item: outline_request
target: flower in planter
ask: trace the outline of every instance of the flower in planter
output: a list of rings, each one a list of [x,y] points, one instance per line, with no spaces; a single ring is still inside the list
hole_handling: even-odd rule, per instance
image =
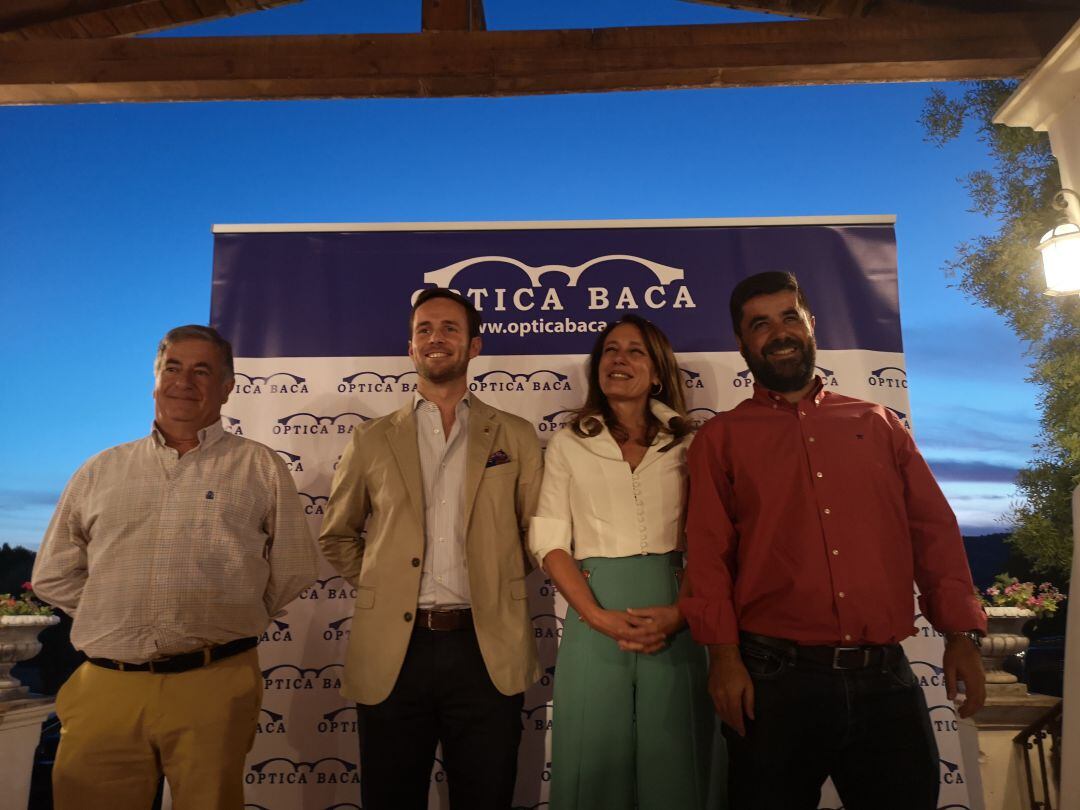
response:
[[[0,594],[0,617],[5,616],[53,616],[53,610],[50,606],[43,604],[34,596],[31,582],[26,582],[22,584],[23,593],[17,598],[8,593]]]
[[[987,588],[979,597],[984,607],[1012,607],[1031,610],[1038,619],[1054,615],[1059,606],[1067,597],[1049,582],[1043,582],[1037,586],[1032,582],[1021,582],[1016,578],[1005,573],[997,576],[993,585]]]

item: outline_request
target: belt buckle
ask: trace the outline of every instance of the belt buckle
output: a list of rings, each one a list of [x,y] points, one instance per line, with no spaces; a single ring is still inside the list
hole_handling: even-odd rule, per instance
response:
[[[870,661],[871,649],[867,647],[836,647],[833,652],[832,665],[832,669],[837,670],[844,670],[867,667]],[[857,666],[842,666],[839,661],[840,654],[848,652],[861,650],[863,655],[861,664]]]

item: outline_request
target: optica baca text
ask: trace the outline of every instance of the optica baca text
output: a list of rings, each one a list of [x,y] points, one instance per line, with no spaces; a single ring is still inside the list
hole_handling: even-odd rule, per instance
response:
[[[868,384],[872,386],[887,388],[897,388],[908,389],[908,383],[906,379],[890,378],[881,377],[870,375],[868,378]]]
[[[292,635],[290,630],[286,629],[282,630],[269,630],[264,632],[260,638],[260,642],[292,641]]]
[[[469,384],[470,391],[477,392],[530,392],[553,391],[573,391],[570,381],[552,380],[548,381],[474,381]]]
[[[267,689],[296,691],[301,690],[328,689],[341,689],[341,678],[320,678],[301,677],[274,677],[272,678],[264,678],[264,687]]]
[[[358,720],[345,721],[323,720],[318,723],[317,729],[319,733],[329,734],[338,733],[343,733],[356,734],[358,731]]]
[[[263,383],[259,384],[251,383],[239,383],[234,386],[234,393],[239,394],[261,394],[265,393],[274,394],[292,394],[309,393],[308,386],[304,383],[279,384],[271,383]]]
[[[674,309],[685,308],[697,308],[687,286],[681,285],[669,289],[661,285],[651,285],[637,295],[627,286],[613,288],[601,287],[586,287],[585,291],[588,299],[587,309],[591,311],[613,309],[618,310],[645,308],[659,310],[669,306]],[[566,311],[558,288],[539,289],[530,287],[516,288],[471,288],[458,292],[471,299],[478,311],[505,312],[511,310],[526,312],[536,309],[543,311]],[[414,293],[414,299],[422,289]],[[564,295],[570,290],[563,289]]]
[[[302,424],[290,425],[274,424],[272,431],[274,435],[348,435],[354,431],[355,424]]]
[[[351,587],[327,587],[321,592],[315,588],[311,588],[299,595],[301,599],[315,600],[324,599],[355,599],[356,595],[356,589]]]
[[[733,387],[740,388],[751,388],[754,384],[753,376],[748,376],[744,377],[737,376],[732,380]],[[822,383],[824,387],[837,387],[839,384],[835,375],[831,376],[822,376]]]
[[[339,393],[389,393],[404,392],[408,393],[416,390],[416,383],[403,382],[397,383],[386,381],[388,382],[365,382],[359,383],[353,382],[347,383],[343,382],[337,385],[337,389]]]
[[[267,772],[249,773],[245,775],[245,783],[250,785],[277,784],[360,784],[359,772],[343,770],[338,772],[318,772],[312,773],[302,772],[280,773]]]

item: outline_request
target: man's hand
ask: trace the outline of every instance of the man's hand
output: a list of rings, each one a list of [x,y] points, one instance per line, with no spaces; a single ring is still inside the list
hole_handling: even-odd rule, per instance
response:
[[[659,639],[649,645],[638,641],[620,641],[619,646],[620,650],[650,654],[657,652],[665,648],[669,637],[685,627],[686,621],[676,604],[640,608],[629,608],[627,612],[633,625],[658,635]]]
[[[710,667],[708,681],[708,689],[721,720],[729,725],[741,736],[745,736],[744,716],[754,720],[754,690],[753,683],[742,661],[738,646],[733,645],[709,645]]]
[[[970,717],[983,707],[986,698],[985,677],[982,666],[980,652],[970,639],[962,634],[947,634],[943,661],[943,665],[947,698],[952,702],[958,694],[958,681],[963,681],[965,688],[965,697],[958,709],[958,715],[962,718]]]

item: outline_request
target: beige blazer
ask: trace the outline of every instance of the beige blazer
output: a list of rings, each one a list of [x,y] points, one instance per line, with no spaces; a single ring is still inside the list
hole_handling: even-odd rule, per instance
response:
[[[347,651],[342,694],[362,704],[375,704],[387,699],[399,675],[414,624],[425,548],[423,489],[414,410],[412,401],[397,412],[362,424],[354,432],[336,471],[319,541],[322,551],[337,571],[358,588]],[[542,454],[533,426],[519,417],[493,408],[471,397],[465,485],[466,550],[474,623],[480,649],[493,684],[504,694],[520,693],[536,681],[540,674],[524,579],[531,566],[525,548],[524,536],[536,505],[542,477]],[[510,462],[486,467],[491,455],[502,449]]]

